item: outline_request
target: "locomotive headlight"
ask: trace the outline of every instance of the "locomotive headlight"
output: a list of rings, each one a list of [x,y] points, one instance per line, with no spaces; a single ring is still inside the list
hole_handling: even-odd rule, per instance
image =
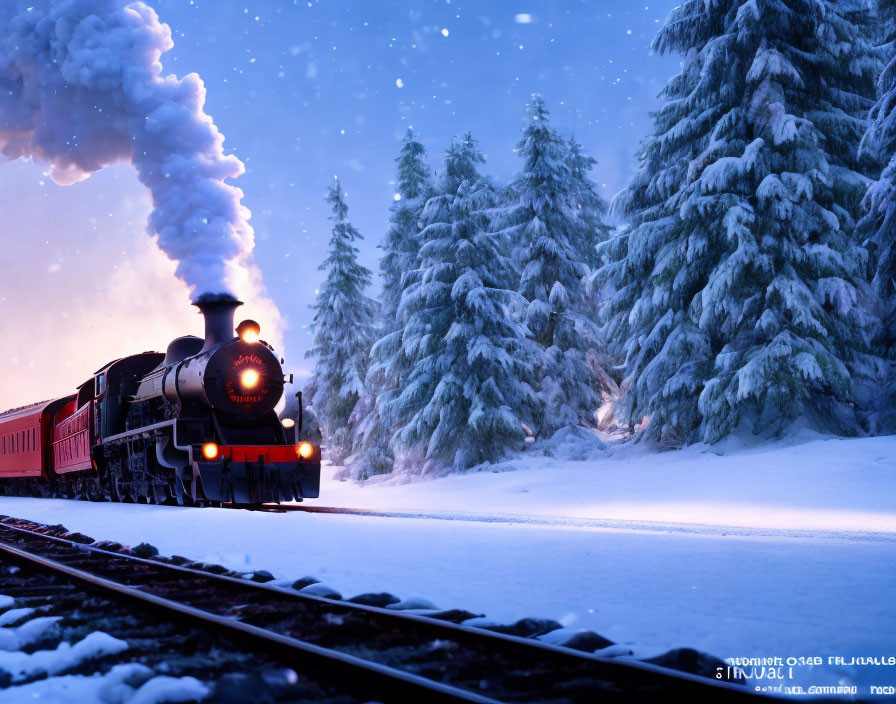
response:
[[[241,340],[246,343],[255,343],[259,341],[260,337],[260,325],[256,322],[252,320],[243,320],[237,328],[237,333]]]
[[[260,378],[259,372],[255,369],[247,369],[240,374],[240,382],[241,386],[247,389],[255,388],[258,385]]]
[[[219,448],[217,444],[213,442],[207,442],[202,447],[202,454],[205,459],[209,460],[213,460],[217,458],[219,454]]]
[[[314,453],[314,449],[312,444],[308,442],[301,442],[297,447],[297,452],[300,457],[304,459],[308,459],[312,457]]]
[[[287,429],[293,428],[295,425],[295,421],[291,418],[284,418],[281,422],[283,427]]]

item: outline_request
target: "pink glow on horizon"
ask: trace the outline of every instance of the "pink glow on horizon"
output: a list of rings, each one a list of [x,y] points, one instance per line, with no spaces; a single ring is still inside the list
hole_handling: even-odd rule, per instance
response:
[[[4,194],[0,212],[0,337],[3,341],[6,373],[0,386],[0,410],[70,393],[98,368],[115,358],[147,350],[163,351],[172,338],[186,334],[202,335],[203,321],[191,304],[188,287],[174,276],[176,263],[166,258],[145,232],[144,224],[151,206],[148,194],[129,166],[111,167],[80,184],[61,188],[45,177],[41,166],[21,161],[0,163],[0,190]],[[262,324],[262,336],[281,351],[283,323],[271,301],[254,296],[248,281],[237,291],[246,302],[237,315],[254,318]]]

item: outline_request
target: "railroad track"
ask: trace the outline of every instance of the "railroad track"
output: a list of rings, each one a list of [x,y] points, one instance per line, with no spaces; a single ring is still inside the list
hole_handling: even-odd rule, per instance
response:
[[[544,702],[552,704],[588,702],[653,702],[670,700],[722,702],[764,699],[742,685],[715,681],[638,662],[608,659],[535,641],[463,626],[443,620],[317,597],[237,578],[182,567],[155,559],[145,559],[101,549],[4,522],[0,524],[0,555],[65,578],[153,611],[160,621],[179,623],[208,630],[321,681],[333,683],[358,696],[384,702]]]
[[[149,680],[176,678],[175,689],[205,690],[210,703],[248,704],[264,701],[305,701],[317,704],[360,704],[363,700],[299,675],[273,658],[246,650],[245,645],[220,636],[194,624],[160,620],[157,615],[101,589],[94,589],[56,572],[19,560],[15,565],[8,556],[0,553],[0,594],[15,600],[12,608],[0,611],[6,644],[17,640],[20,653],[0,652],[8,658],[9,672],[0,669],[0,701],[34,699],[79,702],[79,687],[70,681],[61,687],[45,680],[57,676],[69,679],[86,676],[88,680],[105,679],[105,689],[113,685],[109,680],[125,681],[136,690],[145,684],[149,690],[160,683]],[[80,656],[61,662],[54,652],[65,651],[65,643],[73,646],[68,652],[80,651]],[[28,663],[27,654],[40,651],[43,656],[37,664]],[[184,683],[184,678],[193,678],[194,683]],[[4,693],[5,687],[17,688]]]

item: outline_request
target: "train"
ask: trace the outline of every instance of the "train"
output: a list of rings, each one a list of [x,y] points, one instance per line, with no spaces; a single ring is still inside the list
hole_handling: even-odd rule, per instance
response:
[[[301,399],[297,418],[279,418],[276,409],[288,380],[273,348],[260,337],[260,325],[247,319],[234,328],[235,310],[243,303],[230,295],[203,295],[194,303],[204,318],[205,337],[187,335],[174,339],[164,352],[143,352],[108,362],[77,388],[76,393],[0,413],[0,495],[54,497],[189,506],[251,505],[297,501],[320,496],[321,445],[302,440]]]

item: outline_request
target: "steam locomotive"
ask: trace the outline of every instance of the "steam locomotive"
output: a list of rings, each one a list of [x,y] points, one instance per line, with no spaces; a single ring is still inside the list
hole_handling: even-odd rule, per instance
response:
[[[319,497],[320,445],[299,441],[301,418],[280,420],[274,410],[284,392],[285,379],[281,364],[270,346],[259,337],[260,328],[253,320],[242,321],[234,333],[234,314],[241,302],[228,295],[204,295],[195,303],[205,320],[205,337],[185,336],[171,341],[165,353],[147,352],[118,359],[102,367],[72,395],[0,413],[0,494],[44,496],[180,505],[260,504]]]

